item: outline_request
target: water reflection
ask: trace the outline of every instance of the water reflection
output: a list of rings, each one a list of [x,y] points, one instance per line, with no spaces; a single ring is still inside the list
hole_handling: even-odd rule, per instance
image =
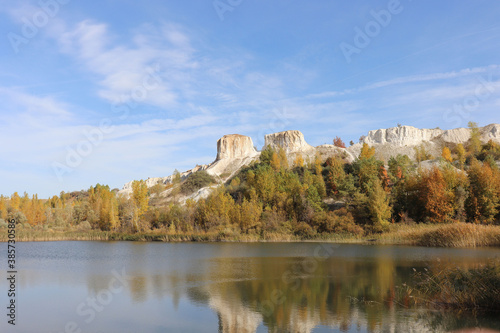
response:
[[[23,269],[20,282],[24,297],[31,299],[23,308],[24,313],[39,311],[42,300],[37,303],[35,294],[50,288],[60,289],[75,300],[70,304],[67,316],[79,319],[72,309],[88,296],[95,297],[109,285],[112,270],[125,270],[129,278],[124,295],[116,295],[117,302],[111,302],[106,310],[114,317],[103,317],[91,324],[106,332],[134,330],[130,323],[134,323],[144,332],[148,331],[237,332],[436,332],[479,326],[500,329],[500,319],[484,317],[476,318],[407,306],[412,300],[402,298],[400,286],[411,280],[415,269],[438,269],[448,265],[474,266],[500,254],[496,249],[425,249],[404,247],[343,245],[318,252],[319,244],[310,243],[290,244],[170,244],[82,242],[61,242],[40,244],[23,244],[21,260]],[[199,326],[188,328],[185,318],[196,321]],[[44,325],[54,331],[62,325],[48,322]],[[200,308],[213,310],[213,318],[200,312]],[[125,322],[130,324],[117,331],[117,324]]]

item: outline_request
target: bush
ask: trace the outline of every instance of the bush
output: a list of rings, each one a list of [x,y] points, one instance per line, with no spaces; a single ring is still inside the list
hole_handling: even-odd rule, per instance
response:
[[[346,210],[348,209],[342,208],[332,212],[322,212],[318,213],[313,217],[312,222],[313,226],[315,226],[318,232],[325,233],[347,234],[360,235],[364,232],[363,228],[356,224],[352,215],[352,214]]]
[[[294,231],[295,235],[300,237],[303,239],[311,239],[315,234],[316,233],[314,229],[308,224],[304,222],[300,222],[295,226]]]
[[[184,194],[189,194],[209,185],[215,183],[215,179],[204,170],[196,172],[192,174],[182,183],[181,188],[181,192]]]

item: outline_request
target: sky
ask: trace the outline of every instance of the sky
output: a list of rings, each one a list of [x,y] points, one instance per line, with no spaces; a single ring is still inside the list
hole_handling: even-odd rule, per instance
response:
[[[492,0],[454,1],[400,0],[379,1],[191,0],[187,1],[157,0],[134,1],[126,0],[79,1],[75,0],[0,1],[0,194],[9,195],[16,191],[45,198],[61,193],[86,189],[97,183],[120,189],[127,181],[171,175],[174,170],[185,171],[199,164],[208,164],[216,158],[216,141],[225,134],[249,135],[259,151],[264,143],[264,135],[285,130],[300,130],[308,143],[314,146],[332,142],[334,137],[356,142],[370,130],[393,127],[399,124],[425,128],[447,129],[466,126],[470,120],[482,126],[499,122],[500,90],[500,2]]]

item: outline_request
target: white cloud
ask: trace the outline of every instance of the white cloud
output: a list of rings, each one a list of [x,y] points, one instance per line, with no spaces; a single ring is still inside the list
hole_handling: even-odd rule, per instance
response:
[[[119,44],[115,40],[107,25],[87,20],[77,24],[75,28],[62,34],[58,38],[62,51],[73,56],[82,63],[86,70],[99,76],[99,96],[113,103],[126,103],[132,101],[136,101],[160,107],[170,107],[176,104],[178,99],[185,93],[182,89],[189,89],[190,77],[184,73],[197,67],[197,62],[193,58],[193,49],[190,45],[190,41],[187,35],[174,25],[165,25],[156,30],[150,27],[145,27],[133,33],[131,45]]]

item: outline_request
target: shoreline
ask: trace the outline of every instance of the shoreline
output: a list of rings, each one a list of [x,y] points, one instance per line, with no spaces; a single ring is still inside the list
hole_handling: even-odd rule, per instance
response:
[[[403,245],[427,247],[452,247],[463,248],[486,247],[500,247],[500,226],[471,224],[467,223],[453,223],[451,224],[415,224],[411,225],[399,224],[391,225],[388,231],[378,234],[372,234],[363,236],[346,234],[319,234],[304,239],[296,235],[271,233],[262,235],[250,234],[238,234],[221,232],[177,233],[172,233],[165,230],[156,230],[139,233],[131,233],[112,231],[107,231],[64,229],[34,229],[21,228],[17,230],[16,242],[70,241],[133,241],[156,242],[261,242],[327,242],[343,244],[384,245]],[[0,235],[0,242],[7,242],[6,228]]]

